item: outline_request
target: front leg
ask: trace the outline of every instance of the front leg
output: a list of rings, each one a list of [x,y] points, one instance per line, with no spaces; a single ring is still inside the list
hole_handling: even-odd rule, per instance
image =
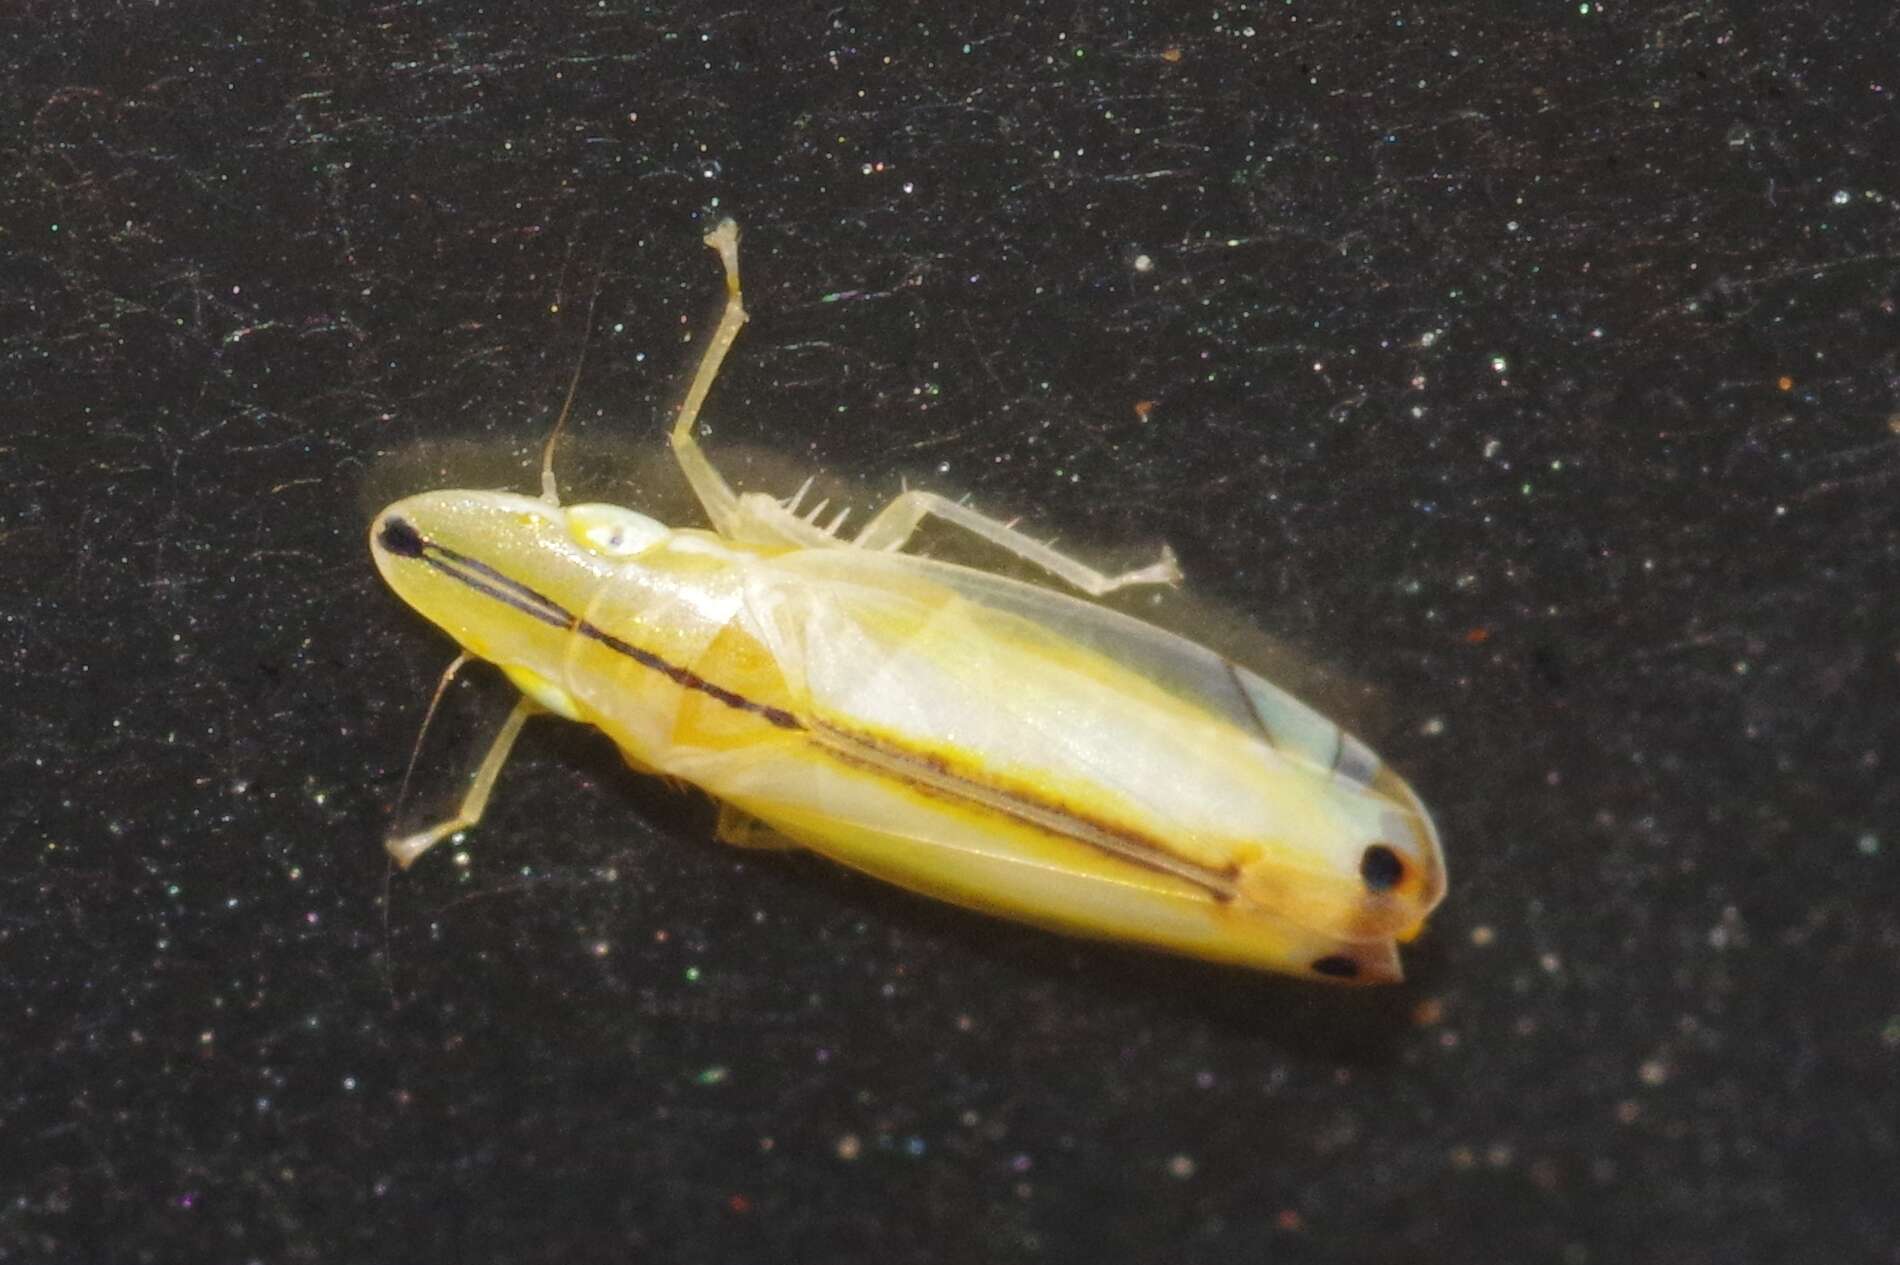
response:
[[[483,816],[495,783],[526,720],[546,710],[525,695],[516,703],[483,757],[456,812],[435,824],[386,839],[386,849],[399,866],[406,869],[417,859],[440,841],[477,824]]]

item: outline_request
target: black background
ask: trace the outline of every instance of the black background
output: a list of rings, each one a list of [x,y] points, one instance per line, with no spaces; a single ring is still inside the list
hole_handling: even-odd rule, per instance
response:
[[[1900,1261],[1900,912],[1896,912],[1896,493],[1900,491],[1900,35],[1888,6],[1385,5],[659,6],[595,0],[542,5],[26,5],[0,31],[0,561],[5,690],[0,1260],[1861,1261]],[[939,907],[801,857],[733,852],[710,841],[710,806],[626,774],[604,739],[550,723],[531,731],[483,828],[392,882],[378,844],[446,641],[381,588],[362,539],[377,502],[445,482],[533,485],[536,450],[588,337],[567,491],[674,510],[673,476],[607,483],[610,452],[654,450],[719,290],[700,232],[721,212],[744,222],[750,325],[713,399],[711,448],[746,483],[748,446],[891,493],[901,475],[955,490],[1097,556],[1173,542],[1199,599],[1244,617],[1367,706],[1355,722],[1435,809],[1453,889],[1395,990],[1339,991],[1055,938]]]

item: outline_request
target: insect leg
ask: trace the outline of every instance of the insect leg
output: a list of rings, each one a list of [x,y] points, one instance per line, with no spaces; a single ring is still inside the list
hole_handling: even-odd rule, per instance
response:
[[[421,829],[387,839],[385,846],[398,865],[406,869],[420,856],[443,839],[477,824],[483,815],[495,782],[526,720],[546,710],[524,695],[511,711],[483,757],[456,812],[447,819]]]
[[[718,252],[725,271],[726,304],[679,411],[670,438],[677,461],[716,530],[729,536],[741,513],[737,496],[705,455],[692,431],[702,406],[723,361],[747,319],[741,298],[738,269],[738,229],[735,222],[726,218],[704,237],[706,244]]]
[[[1182,577],[1173,551],[1164,545],[1158,561],[1111,577],[1001,522],[958,502],[927,491],[911,490],[900,494],[860,530],[853,543],[858,547],[876,550],[896,550],[906,543],[925,517],[935,516],[970,532],[1019,557],[1092,596],[1099,596],[1125,586],[1139,584],[1176,584]]]
[[[759,819],[728,804],[720,803],[715,828],[715,836],[719,841],[742,848],[762,850],[797,849],[800,845]]]

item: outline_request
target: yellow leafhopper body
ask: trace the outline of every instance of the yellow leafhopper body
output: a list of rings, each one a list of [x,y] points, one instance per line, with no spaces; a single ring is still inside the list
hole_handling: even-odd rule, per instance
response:
[[[722,803],[719,835],[737,844],[801,846],[918,892],[1051,928],[1322,980],[1373,984],[1401,977],[1396,944],[1415,935],[1445,890],[1445,865],[1430,818],[1410,788],[1355,738],[1266,680],[1195,643],[1069,593],[901,552],[920,520],[932,515],[976,533],[1088,594],[1179,578],[1172,558],[1109,577],[957,502],[909,490],[849,539],[791,502],[731,490],[700,449],[692,427],[719,365],[745,320],[737,277],[737,231],[728,220],[707,236],[726,264],[727,306],[672,432],[673,448],[713,527],[677,530],[619,506],[559,504],[547,467],[542,496],[451,489],[410,497],[384,510],[371,529],[372,554],[391,587],[475,656],[496,664],[523,693],[454,818],[389,841],[405,866],[437,841],[474,823],[523,720],[542,710],[601,728],[637,769],[692,782]]]

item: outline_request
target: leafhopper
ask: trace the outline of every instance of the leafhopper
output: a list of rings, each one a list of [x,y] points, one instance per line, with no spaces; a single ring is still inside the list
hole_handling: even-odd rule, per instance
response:
[[[605,730],[634,769],[691,782],[719,801],[718,837],[747,846],[803,847],[914,891],[1048,928],[1324,981],[1366,984],[1400,979],[1398,944],[1415,936],[1446,890],[1446,869],[1431,819],[1411,788],[1363,744],[1277,686],[1205,647],[1071,593],[903,552],[920,522],[932,516],[979,536],[1087,596],[1180,579],[1172,553],[1141,569],[1110,576],[957,501],[908,489],[848,538],[841,523],[759,492],[734,493],[694,436],[701,406],[746,318],[740,290],[737,227],[728,219],[705,237],[723,263],[727,301],[671,430],[672,450],[712,529],[670,528],[636,511],[605,504],[560,504],[547,443],[540,496],[473,490],[428,491],[387,507],[371,526],[371,554],[389,586],[474,656],[498,665],[522,695],[449,818],[387,842],[405,868],[439,841],[476,824],[524,721],[544,712]]]

